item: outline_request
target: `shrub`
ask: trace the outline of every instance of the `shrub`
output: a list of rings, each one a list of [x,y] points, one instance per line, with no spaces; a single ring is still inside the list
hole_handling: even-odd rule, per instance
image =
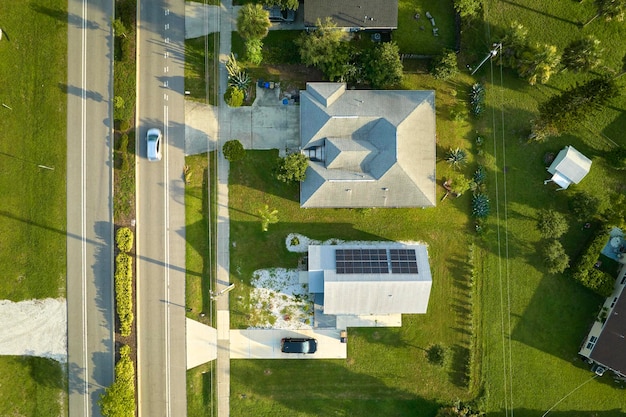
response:
[[[247,59],[251,64],[258,65],[263,61],[263,42],[259,39],[250,39],[245,42],[246,56]]]
[[[539,214],[539,219],[537,225],[538,228],[542,237],[548,239],[552,238],[554,239],[558,238],[568,231],[569,226],[564,216],[553,210],[541,210]]]
[[[441,79],[445,80],[453,77],[458,74],[457,57],[454,51],[445,49],[442,54],[434,60],[433,65],[431,72],[436,79]]]
[[[125,337],[130,335],[134,318],[133,312],[132,275],[132,259],[127,253],[119,253],[116,258],[115,285],[116,309],[120,324],[120,334]]]
[[[123,154],[127,153],[128,149],[128,147],[129,137],[127,133],[123,133],[120,138],[118,150]]]
[[[457,147],[456,149],[450,148],[446,156],[446,161],[455,169],[460,169],[467,161],[467,155],[464,150]]]
[[[115,379],[112,385],[105,389],[105,391],[101,396],[98,404],[101,408],[101,414],[105,417],[134,417],[136,412],[135,393],[135,375],[134,366],[130,354],[130,347],[124,344],[120,349],[120,358],[115,366]]]
[[[122,227],[117,230],[116,235],[116,242],[118,249],[122,252],[128,252],[132,249],[134,237],[132,230],[127,227]]]
[[[490,202],[487,195],[482,193],[478,193],[473,196],[472,201],[472,215],[477,218],[480,219],[487,217],[490,212]]]
[[[223,146],[222,151],[225,157],[229,162],[233,162],[241,160],[245,158],[246,154],[245,150],[243,146],[240,141],[236,140],[231,140],[226,142]]]
[[[550,240],[547,244],[543,246],[542,251],[544,261],[549,273],[553,274],[560,273],[564,272],[569,265],[569,258],[560,242],[556,240]]]
[[[604,297],[609,297],[612,293],[614,288],[615,278],[596,268],[596,264],[599,258],[600,252],[608,240],[608,235],[605,228],[601,227],[598,233],[582,252],[572,267],[572,274],[573,278],[584,286],[590,289]]]
[[[125,132],[129,130],[130,128],[130,122],[127,120],[122,120],[119,124],[119,129],[121,132]]]
[[[486,170],[484,166],[483,165],[479,165],[473,176],[473,180],[477,185],[484,184],[484,183],[486,179]]]
[[[434,365],[441,366],[444,364],[445,356],[445,350],[442,346],[438,345],[434,345],[427,349],[426,355],[428,362]]]
[[[244,91],[236,87],[231,86],[227,88],[227,89],[224,95],[224,99],[227,104],[232,107],[239,107],[243,104],[244,98]]]
[[[300,153],[292,153],[283,158],[279,158],[278,164],[277,175],[276,174],[277,179],[283,182],[301,182],[305,180],[306,176],[306,170],[308,166],[308,160],[306,156]]]
[[[471,86],[470,92],[470,106],[472,115],[476,116],[480,116],[484,111],[485,90],[484,86],[480,83],[476,83]]]

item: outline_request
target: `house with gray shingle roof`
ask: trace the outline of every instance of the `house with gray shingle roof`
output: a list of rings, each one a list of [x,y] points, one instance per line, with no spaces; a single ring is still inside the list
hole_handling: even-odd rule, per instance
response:
[[[386,30],[397,29],[398,23],[398,0],[392,0],[379,1],[369,0],[305,0],[303,7],[304,11],[304,25],[308,28],[312,28],[316,26],[317,18],[323,21],[326,17],[330,17],[337,26],[346,30],[352,31],[367,30]]]
[[[301,150],[310,159],[305,181],[301,183],[300,202],[302,208],[342,207],[349,208],[384,207],[434,207],[436,203],[435,165],[436,153],[435,92],[431,90],[424,91],[394,90],[348,90],[345,83],[307,83],[307,88],[300,93],[300,128]]]

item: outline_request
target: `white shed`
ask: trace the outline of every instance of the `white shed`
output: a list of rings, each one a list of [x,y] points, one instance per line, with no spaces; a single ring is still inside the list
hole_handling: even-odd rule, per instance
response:
[[[577,184],[587,175],[591,167],[592,161],[577,150],[572,146],[565,146],[560,152],[547,170],[553,176],[548,180],[544,181],[545,184],[551,181],[560,186],[559,190],[567,189],[571,183]]]

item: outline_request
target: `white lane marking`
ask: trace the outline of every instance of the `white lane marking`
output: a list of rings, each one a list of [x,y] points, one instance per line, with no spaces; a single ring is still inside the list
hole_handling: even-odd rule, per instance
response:
[[[169,30],[169,23],[168,23],[166,24],[165,25],[165,30]]]
[[[82,309],[83,355],[84,380],[83,383],[83,412],[85,416],[89,416],[89,371],[87,337],[87,277],[86,218],[86,116],[87,87],[86,84],[87,76],[86,61],[87,39],[87,30],[86,26],[87,18],[87,1],[83,0],[82,5],[81,50],[81,133],[80,141],[81,151],[81,171],[80,175],[81,189],[81,275],[82,297]]]
[[[165,9],[165,13],[164,11],[165,16],[168,16],[170,12],[170,10],[169,9]]]
[[[163,85],[165,88],[169,88],[169,83],[166,79],[166,81],[164,81]]]
[[[168,94],[164,93],[164,101],[168,101],[169,99],[169,98]]]
[[[169,72],[169,68],[170,67],[166,66],[164,68],[164,73],[168,73]]]
[[[166,338],[165,350],[166,362],[166,393],[167,415],[171,417],[171,403],[170,399],[171,393],[170,382],[170,343],[170,281],[169,242],[169,157],[169,153],[166,149],[169,136],[169,109],[167,105],[164,108],[164,129],[163,148],[165,152],[164,177],[164,204],[165,214],[164,223],[165,237],[164,252],[165,274],[165,288],[166,292],[165,296],[166,302],[165,318]]]
[[[167,45],[170,41],[169,37],[166,37],[164,41]]]

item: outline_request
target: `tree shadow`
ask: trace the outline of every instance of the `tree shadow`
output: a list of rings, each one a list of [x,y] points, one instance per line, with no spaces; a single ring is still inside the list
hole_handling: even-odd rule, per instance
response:
[[[435,401],[426,399],[367,374],[355,372],[349,369],[351,365],[344,365],[342,361],[330,360],[248,360],[231,362],[231,413],[239,416],[258,415],[260,408],[271,409],[273,415],[297,413],[325,416],[338,415],[376,415],[392,417],[401,416],[430,417],[434,415],[440,406]],[[308,375],[306,384],[293,383],[293,375]]]
[[[66,366],[52,359],[33,356],[21,356],[20,361],[28,367],[32,379],[39,385],[56,389],[61,389],[65,390],[67,387],[67,380],[64,367]]]
[[[565,19],[561,17],[544,12],[537,9],[532,8],[509,0],[501,0],[504,2],[512,5],[529,11],[534,12],[547,17],[553,19],[566,23],[574,25],[578,28],[580,27],[581,23]]]
[[[44,14],[52,18],[64,23],[65,22],[78,28],[82,28],[84,23],[85,28],[91,30],[96,29],[100,29],[100,26],[96,22],[89,20],[85,21],[81,16],[69,13],[65,10],[47,7],[36,3],[31,1],[30,5],[31,9],[39,13]]]
[[[103,95],[99,92],[91,90],[85,90],[79,87],[74,86],[63,83],[59,83],[58,85],[61,91],[67,94],[73,95],[79,97],[84,97],[91,100],[98,102],[102,102],[104,99]]]

